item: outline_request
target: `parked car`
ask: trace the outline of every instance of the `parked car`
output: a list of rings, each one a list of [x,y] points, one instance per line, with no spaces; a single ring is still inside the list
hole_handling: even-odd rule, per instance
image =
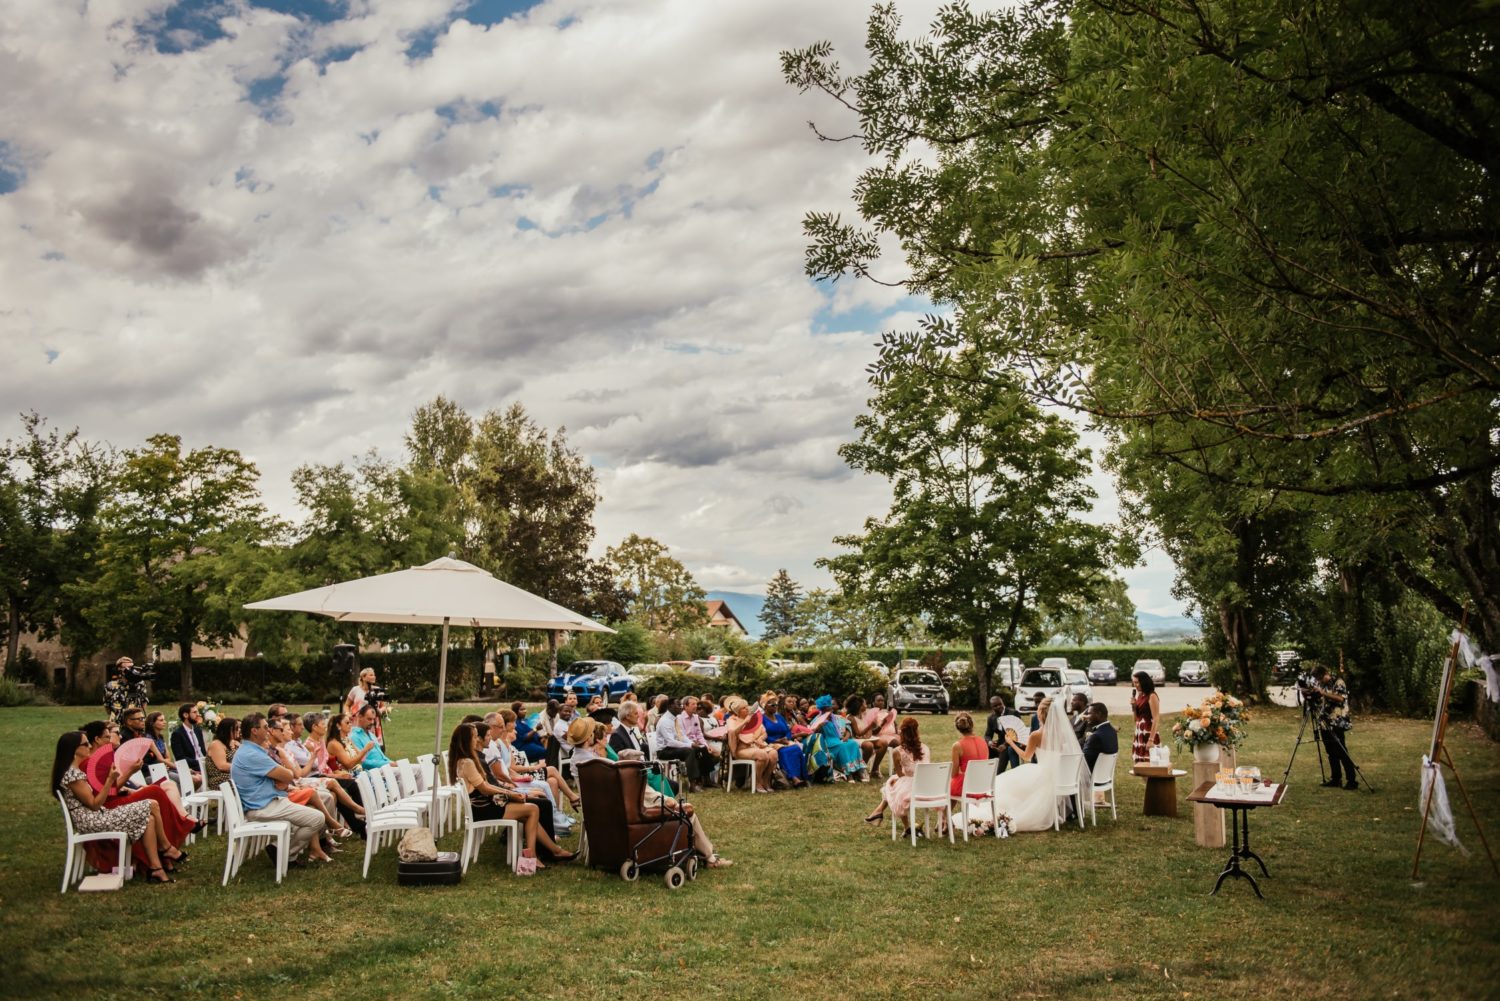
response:
[[[1040,663],[1038,667],[1057,670],[1066,670],[1070,666],[1067,658],[1059,656],[1044,658]]]
[[[603,697],[606,703],[618,702],[625,692],[634,690],[636,678],[614,661],[579,661],[572,665],[571,672],[554,677],[549,683],[547,693],[549,699],[561,699],[569,693],[576,694],[581,703],[596,695]]]
[[[721,667],[719,662],[713,659],[693,660],[686,669],[688,673],[707,678],[715,679],[719,677],[721,672]]]
[[[920,668],[922,666],[920,661],[915,659],[899,660],[894,669]]]
[[[1179,670],[1178,684],[1184,686],[1192,685],[1197,686],[1209,686],[1208,672],[1206,662],[1199,660],[1186,660],[1181,663]]]
[[[679,660],[665,662],[666,666],[675,670],[686,670],[691,666],[692,662]]]
[[[899,712],[924,711],[941,714],[948,714],[950,702],[949,692],[934,671],[922,668],[906,668],[893,671],[887,687],[886,697],[888,705]]]
[[[1118,681],[1118,675],[1117,668],[1111,659],[1097,659],[1090,662],[1087,669],[1088,680],[1092,683],[1115,685]]]
[[[1088,701],[1093,702],[1092,692],[1086,672],[1073,669],[1067,669],[1063,671],[1065,686],[1068,690],[1068,696],[1081,693]]]
[[[1018,709],[1028,712],[1036,703],[1038,695],[1045,698],[1059,699],[1064,694],[1065,684],[1063,673],[1060,669],[1039,667],[1025,670],[1016,689],[1015,704]]]
[[[1132,669],[1132,675],[1139,672],[1145,672],[1157,686],[1166,684],[1166,671],[1160,660],[1154,659],[1138,659]]]
[[[791,668],[796,665],[794,661],[787,659],[778,659],[774,658],[767,660],[766,665],[769,670],[774,671]]]
[[[890,668],[883,662],[876,660],[868,660],[860,662],[861,666],[877,674],[883,678],[888,678],[890,674]]]

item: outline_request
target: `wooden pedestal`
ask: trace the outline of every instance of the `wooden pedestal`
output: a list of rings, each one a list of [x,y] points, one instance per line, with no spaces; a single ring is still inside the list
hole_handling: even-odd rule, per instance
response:
[[[1196,803],[1192,806],[1194,818],[1194,834],[1196,844],[1203,847],[1222,848],[1226,843],[1224,820],[1224,811],[1208,804]],[[1194,762],[1192,766],[1193,776],[1192,785],[1195,789],[1200,787],[1206,782],[1212,784],[1215,780],[1217,771],[1223,766],[1221,762]]]

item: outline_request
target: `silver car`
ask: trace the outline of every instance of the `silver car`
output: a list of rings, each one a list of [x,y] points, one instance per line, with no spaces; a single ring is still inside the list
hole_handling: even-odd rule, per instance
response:
[[[1090,683],[1115,685],[1119,679],[1117,669],[1112,660],[1104,659],[1098,659],[1090,661],[1086,672]]]
[[[1131,673],[1133,675],[1140,672],[1146,673],[1157,686],[1165,685],[1166,681],[1166,671],[1161,661],[1156,659],[1141,659],[1136,661]]]
[[[941,714],[948,714],[950,701],[949,693],[935,672],[920,668],[895,669],[888,685],[886,696],[888,705],[898,712],[924,711]]]
[[[1040,698],[1051,698],[1055,700],[1063,696],[1066,687],[1062,671],[1054,668],[1033,668],[1025,671],[1016,690],[1015,702],[1018,709],[1029,711]]]

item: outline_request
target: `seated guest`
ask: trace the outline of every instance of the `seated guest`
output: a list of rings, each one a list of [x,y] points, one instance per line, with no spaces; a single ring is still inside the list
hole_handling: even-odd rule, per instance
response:
[[[963,783],[963,777],[969,762],[988,759],[988,749],[983,739],[973,733],[973,722],[969,712],[959,712],[955,718],[954,725],[960,736],[951,747],[950,797],[959,798]]]
[[[698,788],[702,777],[700,770],[701,757],[687,738],[685,729],[679,717],[681,710],[676,698],[668,697],[662,705],[662,710],[655,732],[657,737],[656,758],[663,761],[680,761],[684,763],[687,776],[687,784],[689,791]]]
[[[173,846],[181,846],[188,835],[202,829],[203,825],[187,815],[181,808],[180,791],[175,781],[164,780],[159,783],[142,782],[134,787],[130,783],[132,775],[141,771],[147,761],[143,759],[127,773],[123,773],[114,790],[103,802],[104,809],[114,809],[144,800],[151,800],[157,803],[167,843]],[[108,771],[121,771],[115,767],[115,755],[120,743],[119,727],[99,720],[85,726],[85,734],[98,733],[98,738],[91,743],[91,749],[83,770],[93,788],[101,789]]]
[[[511,704],[511,710],[515,715],[515,739],[512,745],[513,749],[524,754],[529,762],[542,762],[545,757],[545,748],[540,738],[524,718],[524,703],[518,701]]]
[[[655,732],[668,697],[664,694],[659,694],[652,697],[647,711],[645,723],[648,732]]]
[[[891,775],[883,785],[881,802],[877,810],[865,818],[867,823],[880,822],[888,808],[903,818],[903,827],[908,818],[916,764],[929,761],[928,747],[920,741],[918,721],[913,716],[901,721],[898,736],[898,744],[892,755],[892,766]]]
[[[873,699],[873,704],[866,712],[865,716],[874,745],[874,755],[869,765],[872,777],[878,779],[881,765],[888,751],[899,743],[897,728],[898,713],[893,709],[887,708],[884,693],[877,693]]]
[[[366,703],[358,713],[355,726],[350,732],[349,737],[353,751],[363,755],[362,766],[366,769],[385,767],[391,763],[384,753],[375,734],[375,729],[378,723],[378,714],[374,704]]]
[[[1081,745],[1088,729],[1087,712],[1089,704],[1087,698],[1081,693],[1075,693],[1070,697],[1069,708],[1069,718],[1077,738]]]
[[[696,712],[698,717],[697,724],[704,738],[705,745],[716,760],[722,760],[725,750],[725,742],[726,728],[713,716],[714,706],[711,700],[700,699],[697,704]]]
[[[866,704],[864,698],[856,694],[846,697],[843,708],[843,715],[848,727],[848,736],[859,745],[865,768],[865,776],[869,775],[871,762],[875,755],[876,745],[873,730],[874,717],[866,712]]]
[[[513,785],[524,791],[540,790],[552,806],[555,825],[564,832],[573,825],[573,819],[558,811],[558,806],[566,796],[575,808],[580,804],[558,770],[542,762],[524,762],[513,746],[517,720],[513,711],[503,710],[497,713],[487,714],[484,723],[490,727],[488,735],[494,738],[486,744],[481,755],[482,763],[493,780],[502,785]]]
[[[305,853],[315,860],[331,862],[332,858],[323,851],[319,840],[326,826],[325,816],[321,810],[296,804],[287,799],[285,789],[292,781],[292,772],[272,756],[270,727],[263,714],[252,712],[242,719],[241,728],[244,739],[232,762],[231,777],[245,810],[245,818],[254,821],[286,821],[291,825],[290,862]],[[267,852],[274,860],[276,850],[268,847]]]
[[[302,805],[319,806],[328,817],[328,834],[346,839],[354,833],[340,821],[341,806],[353,810],[357,805],[334,779],[321,774],[311,752],[300,740],[304,726],[303,717],[291,714],[280,719],[279,726],[273,727],[273,743],[284,758],[284,762],[294,773],[294,787],[314,791],[318,796]],[[295,802],[303,802],[289,789],[289,797]],[[307,714],[321,719],[320,712]]]
[[[268,708],[265,715],[268,721],[274,721],[288,716],[288,709],[285,704],[277,703],[273,703]]]
[[[336,770],[352,775],[366,766],[366,760],[371,756],[380,752],[379,744],[372,740],[366,740],[363,746],[356,749],[353,737],[356,726],[355,718],[348,714],[340,713],[333,716],[329,722],[325,745],[330,761],[336,762]]]
[[[461,782],[468,794],[475,819],[505,819],[519,821],[523,832],[523,853],[529,858],[536,858],[539,850],[549,854],[558,861],[570,861],[576,854],[563,850],[541,825],[541,807],[524,793],[512,786],[501,785],[487,779],[479,757],[477,731],[474,725],[461,723],[451,735],[449,753],[449,780],[456,784]]]
[[[61,793],[75,831],[79,834],[118,832],[126,834],[149,879],[154,882],[173,883],[164,862],[184,858],[179,849],[169,847],[162,825],[157,801],[143,800],[111,810],[103,809],[103,802],[115,793],[121,780],[118,770],[111,767],[99,789],[94,789],[81,768],[92,753],[83,733],[69,730],[58,738],[51,775],[51,789]],[[118,862],[117,855],[112,861],[102,842],[88,844],[90,861],[101,872]]]
[[[848,720],[838,712],[838,706],[829,694],[819,697],[815,704],[820,714],[827,714],[827,718],[820,728],[818,735],[835,773],[850,781],[867,781],[862,750],[859,743],[851,739],[851,730]]]
[[[308,735],[303,743],[313,763],[314,774],[324,777],[338,788],[329,787],[335,794],[342,827],[352,829],[355,834],[364,837],[364,811],[357,783],[352,772],[345,769],[328,751],[327,744],[330,718],[319,712],[307,712],[300,720]],[[334,718],[342,720],[344,715],[340,713]]]
[[[799,741],[793,738],[791,725],[774,699],[768,701],[763,698],[763,705],[771,705],[770,709],[763,709],[763,723],[768,744],[776,749],[778,766],[794,788],[807,786],[807,774],[805,753]]]
[[[174,760],[186,762],[193,774],[195,782],[200,782],[204,766],[203,761],[208,741],[202,729],[202,714],[194,703],[183,703],[178,709],[179,725],[171,732],[170,749]]]
[[[128,706],[121,714],[119,720],[120,728],[120,743],[132,739],[143,738],[147,736],[145,725],[145,710],[136,706]]]
[[[311,775],[312,767],[310,756],[306,759],[305,771],[296,764],[286,746],[291,742],[291,730],[288,716],[282,716],[267,721],[269,740],[266,749],[274,759],[292,773],[286,788],[287,798],[294,804],[311,807],[324,813],[325,827],[322,837],[325,846],[331,848],[330,835],[347,837],[353,832],[343,829],[338,820],[334,796],[326,789],[325,781]]]
[[[215,729],[215,738],[206,746],[203,760],[204,770],[204,784],[208,790],[217,790],[225,782],[229,780],[233,756],[239,745],[240,732],[239,719],[226,716],[220,719]]]
[[[729,753],[733,759],[754,761],[756,765],[756,791],[765,793],[772,792],[772,778],[778,758],[777,750],[768,746],[765,728],[759,711],[752,713],[744,698],[734,697],[725,705],[731,716],[726,740]]]
[[[167,721],[163,712],[153,711],[145,715],[145,736],[153,742],[153,748],[150,760],[169,766],[173,763],[168,744]]]
[[[639,702],[623,702],[619,709],[619,725],[609,737],[609,746],[618,753],[627,750],[639,752],[644,755],[647,750],[647,741],[640,729],[643,712]]]
[[[1001,718],[1009,714],[1003,696],[995,695],[989,699],[991,712],[987,718],[984,736],[990,757],[998,759],[997,772],[1004,772],[1008,767],[1019,764],[1019,760],[1007,745],[1001,722]]]
[[[719,762],[719,755],[709,744],[701,725],[701,719],[698,711],[699,701],[695,696],[687,696],[683,702],[680,719],[684,731],[692,748],[692,753],[698,756],[698,773],[706,783]]]
[[[1101,702],[1094,702],[1088,706],[1087,717],[1089,730],[1082,746],[1086,764],[1091,774],[1098,757],[1102,754],[1119,754],[1118,733],[1109,720],[1107,707]]]

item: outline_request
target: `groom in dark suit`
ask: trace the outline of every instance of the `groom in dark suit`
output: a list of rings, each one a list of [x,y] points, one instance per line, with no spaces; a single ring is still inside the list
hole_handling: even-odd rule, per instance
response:
[[[1117,731],[1109,721],[1106,706],[1100,702],[1090,704],[1085,715],[1089,728],[1082,746],[1086,764],[1091,774],[1096,761],[1101,754],[1118,754],[1119,747]]]
[[[194,703],[184,703],[178,708],[179,724],[170,735],[170,749],[175,760],[186,762],[193,773],[194,781],[199,783],[203,767],[202,760],[205,755],[206,743],[205,736],[201,727],[202,716]]]

